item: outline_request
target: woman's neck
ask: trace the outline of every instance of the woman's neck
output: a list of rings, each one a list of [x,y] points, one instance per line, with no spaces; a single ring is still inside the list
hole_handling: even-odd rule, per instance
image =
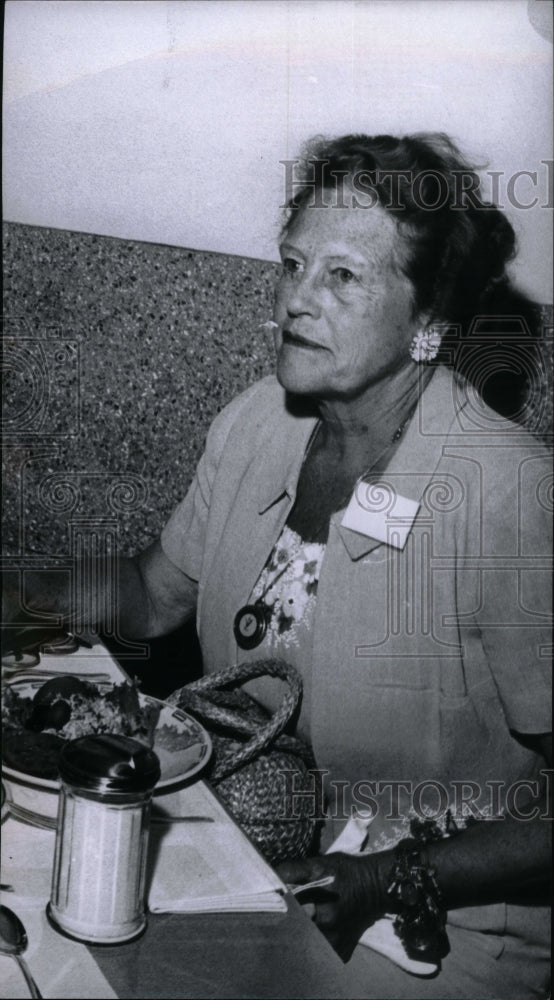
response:
[[[365,388],[363,393],[349,400],[339,399],[327,399],[318,401],[318,408],[321,421],[318,437],[327,450],[334,452],[339,460],[362,453],[376,453],[391,444],[395,436],[416,407],[419,397],[431,378],[434,369],[420,367],[412,364]]]

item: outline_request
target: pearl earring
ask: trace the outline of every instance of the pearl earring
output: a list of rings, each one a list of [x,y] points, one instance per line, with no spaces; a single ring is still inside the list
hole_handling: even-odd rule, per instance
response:
[[[434,360],[438,354],[441,342],[441,337],[440,333],[432,328],[421,330],[413,337],[410,348],[410,354],[413,360],[418,363],[427,362]]]

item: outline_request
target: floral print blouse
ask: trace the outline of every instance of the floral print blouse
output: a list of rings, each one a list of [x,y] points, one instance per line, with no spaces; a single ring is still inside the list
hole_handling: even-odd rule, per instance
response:
[[[299,632],[304,629],[310,629],[315,609],[319,576],[325,550],[324,544],[306,542],[286,524],[252,592],[253,603],[261,598],[266,606],[268,626],[264,644],[266,648],[299,646]]]

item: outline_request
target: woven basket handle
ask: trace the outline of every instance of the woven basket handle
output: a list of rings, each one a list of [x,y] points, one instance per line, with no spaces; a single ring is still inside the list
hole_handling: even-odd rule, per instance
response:
[[[294,668],[280,660],[265,660],[240,664],[201,678],[173,693],[168,701],[185,709],[190,709],[207,721],[224,725],[240,733],[249,735],[254,731],[249,741],[239,749],[232,760],[216,765],[210,776],[211,781],[220,781],[257,756],[271,744],[282,732],[296,710],[302,694],[302,680]],[[209,693],[241,684],[265,674],[285,681],[288,686],[281,703],[271,718],[257,725],[247,722],[233,710],[209,700]]]

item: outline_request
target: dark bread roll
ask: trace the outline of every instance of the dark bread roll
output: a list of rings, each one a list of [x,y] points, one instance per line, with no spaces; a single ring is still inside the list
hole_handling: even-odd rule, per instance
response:
[[[55,781],[58,777],[58,763],[62,747],[66,741],[53,734],[19,729],[4,732],[2,755],[4,765],[32,776]]]

